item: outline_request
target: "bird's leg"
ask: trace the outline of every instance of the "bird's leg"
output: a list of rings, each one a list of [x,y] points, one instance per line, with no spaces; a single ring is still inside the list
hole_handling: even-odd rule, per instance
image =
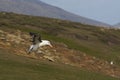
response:
[[[33,46],[32,44],[27,52],[29,55],[33,49],[34,45]]]

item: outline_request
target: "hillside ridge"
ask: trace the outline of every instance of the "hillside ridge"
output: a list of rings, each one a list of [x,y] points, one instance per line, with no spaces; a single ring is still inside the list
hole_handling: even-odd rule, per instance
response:
[[[110,25],[102,22],[90,19],[80,16],[77,15],[69,12],[57,7],[50,5],[38,0],[1,0],[0,3],[0,11],[11,12],[22,14],[32,15],[37,16],[41,16],[45,17],[56,18],[66,20],[75,21],[73,22],[78,22],[86,24],[99,26],[110,27]]]

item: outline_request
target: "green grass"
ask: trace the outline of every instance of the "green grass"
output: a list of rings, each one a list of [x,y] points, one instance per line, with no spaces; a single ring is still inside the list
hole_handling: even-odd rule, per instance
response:
[[[74,22],[64,21],[61,20],[48,18],[31,16],[20,15],[11,13],[5,13],[7,14],[0,13],[0,29],[10,28],[11,29],[19,29],[25,32],[31,32],[29,31],[36,32],[37,32],[41,34],[43,39],[48,39],[57,42],[61,42],[67,45],[68,45],[69,48],[79,50],[89,55],[94,56],[98,58],[103,59],[109,61],[114,60],[115,62],[115,64],[120,65],[120,47],[120,30],[110,29],[102,28],[94,26],[86,25],[79,23]]]
[[[85,70],[81,70],[78,68],[77,68],[62,64],[56,64],[49,62],[44,61],[36,60],[29,58],[23,57],[8,53],[9,52],[5,52],[0,50],[0,80],[118,80],[117,78],[113,78],[105,75],[93,72],[92,72]]]

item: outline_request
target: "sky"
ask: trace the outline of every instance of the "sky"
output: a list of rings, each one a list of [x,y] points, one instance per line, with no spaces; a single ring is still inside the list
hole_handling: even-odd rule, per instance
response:
[[[40,0],[42,1],[49,4],[56,6],[65,10],[71,12],[80,16],[86,17],[92,19],[103,22],[109,24],[113,25],[119,23],[120,23],[120,0]]]

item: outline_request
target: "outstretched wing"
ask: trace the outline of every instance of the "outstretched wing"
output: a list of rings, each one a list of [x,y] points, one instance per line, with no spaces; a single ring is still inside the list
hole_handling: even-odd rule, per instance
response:
[[[31,33],[29,33],[31,37],[32,35],[32,40],[33,38],[32,42],[35,44],[39,42],[42,42],[41,37],[39,33],[29,32]]]

